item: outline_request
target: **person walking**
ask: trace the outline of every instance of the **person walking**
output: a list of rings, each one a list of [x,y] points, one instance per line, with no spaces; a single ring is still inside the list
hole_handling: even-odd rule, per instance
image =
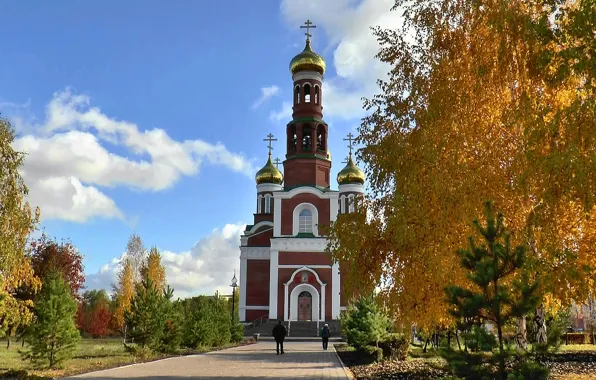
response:
[[[284,340],[287,334],[287,331],[281,320],[279,320],[277,325],[273,328],[272,333],[273,336],[276,342],[276,349],[277,355],[279,355],[281,350],[281,352],[282,356],[284,354],[283,343]]]
[[[329,338],[330,336],[330,330],[328,324],[325,324],[321,330],[320,335],[322,339],[322,345],[324,350],[327,350]]]

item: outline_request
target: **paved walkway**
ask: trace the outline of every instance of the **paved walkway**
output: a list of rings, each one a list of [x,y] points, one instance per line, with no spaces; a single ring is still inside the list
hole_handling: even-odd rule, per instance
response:
[[[201,355],[179,357],[80,375],[73,377],[98,380],[103,379],[130,378],[160,380],[173,380],[190,378],[195,379],[307,379],[340,379],[344,380],[348,378],[331,344],[328,351],[323,351],[320,344],[316,342],[286,342],[284,355],[275,355],[275,344],[270,342],[260,342],[256,344],[219,351]]]

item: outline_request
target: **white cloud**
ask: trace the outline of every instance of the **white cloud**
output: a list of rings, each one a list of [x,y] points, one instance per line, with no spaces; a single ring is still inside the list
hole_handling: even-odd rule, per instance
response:
[[[228,294],[232,291],[229,286],[235,269],[237,277],[239,276],[239,250],[240,236],[245,228],[245,224],[227,224],[221,229],[214,229],[211,234],[201,239],[188,251],[177,253],[165,250],[161,252],[162,256],[162,262],[166,269],[167,282],[174,290],[175,297],[181,298],[203,294],[213,294],[216,290],[224,294]],[[110,284],[115,282],[121,257],[113,259],[96,273],[87,276],[86,287],[90,289],[105,289],[111,291]]]
[[[364,116],[362,97],[371,97],[379,91],[376,83],[378,79],[386,79],[389,71],[389,66],[375,58],[380,47],[370,28],[374,26],[385,28],[398,28],[403,21],[399,11],[390,12],[395,0],[328,0],[324,1],[310,0],[283,0],[281,4],[281,13],[288,26],[295,29],[307,19],[311,19],[317,26],[313,39],[314,48],[320,52],[333,47],[333,61],[329,62],[323,89],[325,113],[326,117],[350,120]],[[321,31],[325,32],[329,44],[328,48],[317,44],[317,36]],[[271,113],[275,115],[282,115],[285,108],[285,103],[281,110]]]
[[[277,122],[284,121],[289,121],[291,120],[292,112],[293,112],[292,108],[292,104],[289,102],[283,102],[281,110],[277,111],[271,111],[269,116],[270,120]]]
[[[255,110],[272,97],[278,95],[279,91],[280,90],[278,86],[274,85],[267,87],[262,87],[261,90],[261,95],[253,104],[251,109]]]
[[[27,153],[22,173],[30,190],[30,199],[33,205],[40,206],[44,220],[56,218],[79,222],[84,222],[96,216],[112,218],[123,218],[123,213],[112,200],[97,187],[113,187],[120,186],[149,191],[158,191],[171,187],[183,176],[191,176],[197,174],[203,162],[223,166],[235,172],[251,175],[256,170],[244,156],[230,152],[222,143],[213,144],[200,140],[174,141],[163,129],[141,130],[132,122],[117,120],[105,114],[97,107],[92,107],[89,96],[73,93],[69,89],[55,94],[47,106],[44,122],[23,129],[23,131],[35,131],[16,139],[14,148]],[[120,146],[130,153],[133,158],[117,155],[105,149],[104,142]]]

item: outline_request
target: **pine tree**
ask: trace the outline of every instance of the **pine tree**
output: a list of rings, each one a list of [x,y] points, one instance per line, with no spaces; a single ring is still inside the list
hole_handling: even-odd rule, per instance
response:
[[[391,325],[390,320],[375,301],[372,295],[358,298],[355,302],[351,302],[348,306],[346,312],[341,315],[341,325],[349,344],[358,350],[367,350],[368,346],[374,344],[377,349],[380,343],[387,335],[388,330]]]
[[[67,284],[61,276],[57,274],[52,276],[48,276],[45,282],[40,295],[37,300],[34,308],[36,319],[32,325],[26,339],[30,347],[28,351],[23,355],[37,365],[52,368],[71,358],[75,351],[80,338],[79,332],[76,327],[74,318],[77,311],[77,303],[73,297]]]
[[[125,316],[125,320],[130,337],[138,344],[142,347],[147,347],[156,351],[159,347],[163,337],[165,320],[163,313],[163,297],[160,291],[156,287],[153,282],[149,277],[145,277],[143,281],[137,285],[136,293],[131,302],[130,309]]]
[[[469,332],[464,336],[473,344],[466,344],[466,350],[462,351],[444,350],[444,356],[455,375],[469,379],[494,378],[503,379],[507,377],[505,363],[512,352],[504,348],[503,327],[511,321],[521,317],[536,307],[540,301],[537,282],[530,282],[528,274],[523,271],[524,263],[526,259],[527,247],[523,244],[512,249],[510,233],[505,228],[503,215],[499,213],[495,218],[492,202],[485,202],[486,226],[482,226],[478,220],[474,220],[474,226],[486,243],[482,246],[477,246],[473,237],[469,237],[469,249],[460,249],[457,253],[460,259],[460,264],[467,273],[467,278],[470,283],[468,287],[450,286],[445,288],[450,313],[459,323],[459,329]],[[496,333],[496,339],[484,327],[487,322],[494,326]]]

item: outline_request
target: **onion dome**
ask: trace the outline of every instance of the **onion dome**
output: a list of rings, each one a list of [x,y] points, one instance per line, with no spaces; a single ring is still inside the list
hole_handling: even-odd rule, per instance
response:
[[[316,71],[323,75],[326,69],[326,64],[323,58],[312,50],[310,44],[310,40],[306,40],[306,45],[303,51],[294,57],[291,61],[289,67],[292,75],[299,71]]]
[[[338,185],[355,184],[364,184],[365,176],[362,170],[355,165],[352,159],[352,157],[350,154],[347,165],[339,172],[337,176]]]
[[[279,169],[274,165],[271,159],[271,154],[269,154],[268,160],[264,167],[259,170],[256,174],[255,179],[257,184],[263,184],[268,183],[281,185],[283,181],[283,175]]]

